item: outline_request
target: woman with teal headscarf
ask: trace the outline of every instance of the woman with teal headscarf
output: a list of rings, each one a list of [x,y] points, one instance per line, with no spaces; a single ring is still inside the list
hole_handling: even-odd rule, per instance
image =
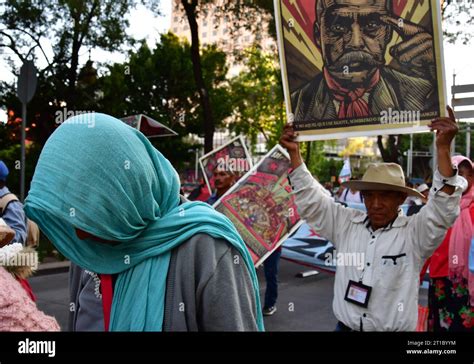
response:
[[[35,171],[25,206],[28,217],[37,222],[41,229],[64,256],[80,267],[107,277],[112,276],[113,287],[109,331],[220,330],[263,330],[257,278],[249,252],[230,220],[204,203],[182,201],[179,195],[179,179],[177,173],[166,158],[152,146],[143,134],[108,115],[96,113],[77,116],[69,119],[52,134],[43,149]],[[104,295],[104,312],[107,313]]]

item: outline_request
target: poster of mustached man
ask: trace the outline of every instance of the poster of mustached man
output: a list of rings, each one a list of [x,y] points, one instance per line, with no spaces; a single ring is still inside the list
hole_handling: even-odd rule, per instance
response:
[[[446,99],[439,0],[274,0],[281,67],[288,118],[298,132],[300,141],[309,140],[346,138],[356,136],[411,133],[429,130],[427,124],[434,118],[446,115]]]

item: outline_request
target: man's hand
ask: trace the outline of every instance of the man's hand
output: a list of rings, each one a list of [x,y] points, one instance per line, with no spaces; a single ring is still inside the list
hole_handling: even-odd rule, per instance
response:
[[[458,132],[458,125],[457,125],[454,113],[451,107],[447,106],[449,117],[443,117],[434,119],[428,126],[430,127],[431,131],[436,131],[436,145],[438,149],[446,149],[450,150],[452,141]]]
[[[455,172],[453,169],[451,161],[451,143],[459,130],[456,122],[454,113],[451,107],[447,106],[449,117],[443,117],[434,119],[428,126],[429,126],[431,130],[436,132],[436,141],[437,153],[438,169],[441,175],[445,177],[449,177],[454,176]],[[440,190],[451,195],[455,189],[453,186],[446,185]]]
[[[294,130],[292,124],[288,123],[284,127],[283,133],[280,139],[280,144],[285,148],[286,148],[290,156],[292,166],[293,170],[300,166],[303,162],[300,154],[299,145],[295,140],[297,135]]]
[[[386,24],[390,26],[402,37],[403,41],[390,49],[390,54],[403,65],[412,68],[410,69],[421,76],[428,72],[431,79],[435,79],[434,55],[432,35],[427,32],[424,28],[407,20],[389,15],[386,15],[379,18]]]

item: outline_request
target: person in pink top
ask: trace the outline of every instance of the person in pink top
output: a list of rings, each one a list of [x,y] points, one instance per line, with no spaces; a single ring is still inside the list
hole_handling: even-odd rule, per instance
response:
[[[463,193],[460,205],[461,212],[454,224],[448,231],[443,241],[426,263],[422,273],[429,267],[430,280],[428,304],[429,309],[428,326],[428,331],[463,331],[474,332],[474,274],[469,273],[468,266],[469,249],[473,235],[474,209],[474,190],[472,186],[474,179],[474,171],[472,163],[469,159],[463,156],[452,156],[452,165],[458,168],[459,174],[468,180],[468,189]]]
[[[36,305],[31,299],[18,281],[4,267],[0,267],[0,331],[59,331],[60,327],[54,318],[46,315],[38,309]]]
[[[32,273],[32,268],[28,266],[14,266],[10,265],[6,266],[0,265],[0,331],[59,331],[60,327],[54,318],[46,315],[36,307],[32,294],[22,284],[18,279]],[[28,253],[28,251],[23,249],[21,244],[14,244],[11,246],[7,246],[11,240],[14,234],[11,234],[11,229],[0,221],[0,260],[1,264],[15,261],[13,254]],[[20,245],[20,249],[18,250],[14,245]],[[37,252],[29,252],[33,255]]]

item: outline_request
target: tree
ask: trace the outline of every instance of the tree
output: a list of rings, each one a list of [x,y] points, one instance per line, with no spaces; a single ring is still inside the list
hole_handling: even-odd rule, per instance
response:
[[[404,135],[389,135],[386,139],[384,144],[383,136],[379,135],[377,138],[377,144],[382,157],[383,161],[389,163],[401,163],[401,155],[400,144]]]
[[[189,56],[190,44],[186,41],[182,41],[172,33],[163,34],[155,49],[150,49],[144,42],[137,51],[131,52],[126,63],[109,65],[107,74],[98,80],[98,85],[101,91],[96,99],[97,110],[119,117],[143,113],[169,126],[178,133],[179,137],[161,138],[152,140],[156,145],[172,162],[177,167],[183,166],[184,162],[190,160],[189,150],[198,146],[187,138],[189,134],[203,135],[203,114],[193,75],[193,65]],[[232,107],[229,87],[225,77],[227,73],[226,58],[225,54],[214,46],[206,46],[201,49],[202,73],[205,85],[210,91],[210,100],[215,104],[214,113],[219,120],[223,120],[231,114]]]
[[[147,0],[135,0],[105,1],[91,0],[84,1],[68,0],[20,1],[8,0],[1,3],[0,20],[0,48],[9,48],[19,60],[34,59],[38,56],[43,57],[48,65],[39,71],[37,91],[32,101],[28,104],[27,137],[27,152],[28,156],[26,168],[27,178],[35,164],[42,145],[57,126],[55,118],[57,112],[67,106],[69,110],[79,109],[94,111],[95,83],[97,75],[91,61],[81,68],[79,62],[79,56],[87,49],[99,48],[109,51],[122,50],[124,46],[131,45],[133,41],[125,32],[128,25],[126,15],[130,9],[140,2],[155,10],[159,1]],[[19,130],[21,105],[16,96],[16,82],[9,84],[2,81],[0,85],[0,105],[5,106],[13,116],[9,118],[8,124],[0,126],[1,157],[12,166],[19,158]],[[15,189],[17,171],[13,168],[9,184]],[[46,39],[51,45],[53,56],[47,56]],[[13,70],[17,69],[14,58],[7,59]]]
[[[13,110],[9,110],[7,121],[5,124],[0,123],[0,160],[4,161],[9,168],[10,172],[8,179],[8,188],[14,193],[18,194],[20,191],[20,159],[19,157],[21,153],[20,138],[21,134],[21,119]],[[27,140],[26,147],[27,162],[25,171],[27,184],[28,184],[33,174],[41,149],[38,145]]]
[[[126,16],[132,8],[141,3],[156,11],[159,1],[155,0],[86,0],[82,1],[72,0],[47,0],[41,1],[27,0],[23,1],[7,0],[1,4],[0,27],[0,47],[8,47],[22,61],[39,56],[46,60],[47,66],[39,70],[38,79],[38,88],[35,96],[28,106],[29,111],[27,125],[30,129],[27,138],[42,145],[58,125],[54,117],[66,107],[68,111],[78,110],[85,111],[95,111],[94,97],[97,90],[96,80],[97,74],[91,61],[81,68],[79,62],[80,55],[84,53],[84,49],[102,49],[108,51],[123,51],[126,46],[132,45],[134,41],[126,33],[128,22]],[[15,84],[9,85],[2,81],[0,85],[0,103],[18,114],[22,107],[16,97]],[[45,39],[51,44],[53,56],[48,58]],[[13,69],[16,69],[14,59],[10,57],[9,61]]]
[[[442,0],[441,2],[442,20],[444,24],[444,28],[443,33],[445,40],[451,43],[455,43],[456,41],[460,41],[465,45],[470,43],[472,39],[474,30],[473,26],[474,20],[474,2],[470,1],[448,0]]]
[[[229,128],[238,134],[242,134],[246,135],[250,138],[252,145],[256,145],[258,133],[261,133],[265,138],[268,148],[273,147],[277,143],[284,126],[286,118],[285,106],[283,96],[280,71],[276,55],[272,53],[266,53],[255,46],[246,50],[243,55],[245,67],[241,73],[231,80],[234,110],[232,119],[232,123],[229,124]]]
[[[40,71],[41,76],[47,72],[57,78],[56,91],[63,96],[68,108],[73,110],[78,104],[76,89],[78,79],[80,51],[84,48],[92,49],[98,48],[108,51],[116,51],[131,43],[132,39],[125,32],[128,26],[127,13],[140,1],[132,0],[87,0],[83,1],[71,0],[18,1],[14,0],[6,0],[3,5],[3,13],[0,17],[1,22],[4,26],[0,31],[0,47],[8,47],[23,61],[28,58],[34,48],[38,47],[48,64],[46,68]],[[43,47],[44,38],[51,42],[54,55],[50,60]],[[159,1],[148,0],[141,0],[152,9],[156,10]]]
[[[410,135],[404,134],[406,135],[390,135],[384,140],[382,136],[378,136],[377,143],[383,159],[386,162],[397,163],[405,167],[408,159],[407,153],[410,146]],[[413,150],[419,152],[432,152],[433,137],[433,133],[417,133],[413,135]],[[427,157],[414,157],[413,159],[412,176],[423,178],[427,180],[432,173],[431,167],[429,165]]]
[[[338,160],[326,157],[325,147],[330,144],[334,143],[334,141],[314,141],[306,143],[302,143],[301,153],[305,156],[305,163],[312,175],[313,175],[322,183],[331,181],[331,177],[338,175],[343,164],[343,160]]]
[[[66,86],[66,81],[67,77],[65,73],[58,72],[57,74],[42,73],[40,72],[38,76],[38,85],[35,95],[28,105],[27,136],[27,140],[43,145],[54,130],[65,119],[62,115],[68,111],[75,110],[70,108],[65,100]],[[89,61],[80,70],[75,91],[75,101],[76,109],[83,111],[96,111],[95,94],[98,90],[98,85],[96,81],[97,73],[93,66],[93,62]],[[4,82],[0,82],[0,104],[10,110],[16,115],[21,115],[21,104],[16,95],[16,81],[11,84]]]
[[[199,35],[198,25],[197,21],[198,15],[198,6],[199,0],[181,0],[181,4],[184,8],[191,32],[191,45],[190,52],[193,65],[193,72],[197,90],[199,95],[203,113],[204,125],[205,152],[210,152],[213,148],[213,137],[215,129],[214,118],[209,95],[209,90],[204,81],[201,61]]]
[[[203,115],[205,143],[205,151],[208,152],[213,149],[213,137],[216,125],[215,126],[216,115],[214,115],[214,106],[209,95],[211,90],[205,85],[202,73],[201,56],[199,51],[200,47],[199,30],[197,21],[201,13],[211,11],[216,18],[226,18],[232,22],[234,31],[229,34],[239,37],[239,30],[242,28],[250,29],[257,33],[261,32],[261,20],[262,16],[261,11],[268,12],[271,8],[271,1],[269,0],[203,0],[176,0],[174,5],[177,9],[180,5],[183,7],[190,28],[191,36],[191,57],[193,64],[194,77],[201,104]]]

